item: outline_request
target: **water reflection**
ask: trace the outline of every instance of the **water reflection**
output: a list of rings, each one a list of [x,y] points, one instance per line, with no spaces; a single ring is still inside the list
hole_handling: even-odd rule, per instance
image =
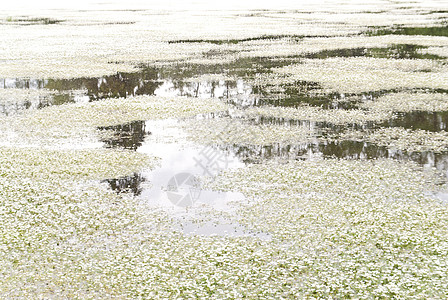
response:
[[[435,132],[442,131],[446,131],[447,127],[448,119],[448,111],[440,112],[414,111],[415,112],[402,113],[398,114],[396,118],[384,122],[381,126],[388,127],[403,127],[409,129],[418,129],[430,131]]]
[[[209,43],[218,45],[229,44],[236,44],[244,42],[252,41],[265,40],[276,40],[285,39],[298,41],[304,38],[304,35],[262,35],[262,36],[246,38],[238,39],[220,39],[222,40],[214,39],[216,40],[210,39],[194,39],[176,40],[170,41],[167,43]],[[311,36],[314,37],[316,36]]]
[[[289,144],[276,143],[269,145],[214,145],[213,150],[220,157],[226,157],[226,161],[220,159],[221,166],[216,171],[212,165],[199,164],[197,159],[204,155],[204,149],[193,147],[183,147],[175,143],[162,143],[146,142],[139,148],[139,152],[162,158],[162,165],[155,170],[147,173],[117,179],[107,180],[113,190],[120,192],[131,192],[137,195],[143,193],[144,199],[149,199],[150,205],[160,207],[174,207],[167,195],[166,185],[174,175],[182,173],[213,176],[223,169],[242,167],[246,163],[263,163],[269,160],[303,160],[319,158],[335,158],[355,160],[380,159],[390,159],[402,161],[411,161],[424,168],[435,168],[448,176],[448,152],[436,153],[431,151],[417,152],[412,152],[390,149],[386,147],[360,141],[339,141],[325,142],[319,141],[307,143]],[[240,195],[235,195],[231,193],[221,193],[201,189],[192,205],[204,205],[227,211],[231,209],[227,204],[240,198]],[[149,181],[153,186],[149,189],[140,189],[139,184],[144,181]],[[204,172],[206,166],[211,170],[209,174]]]
[[[443,59],[445,58],[434,54],[422,53],[421,50],[429,47],[424,46],[409,44],[397,44],[391,46],[387,48],[369,48],[366,54],[367,57],[382,58],[407,59]]]
[[[204,98],[219,98],[224,99],[229,103],[242,107],[262,105],[287,106],[298,106],[303,104],[322,107],[328,109],[353,109],[364,98],[373,99],[379,96],[397,91],[392,90],[371,92],[358,95],[345,95],[337,92],[325,93],[319,83],[307,81],[297,81],[279,85],[268,83],[252,83],[256,76],[272,72],[272,68],[281,67],[300,62],[304,58],[350,57],[357,56],[400,58],[431,58],[420,55],[418,50],[425,47],[413,45],[402,44],[384,48],[361,48],[330,50],[307,54],[302,56],[241,58],[226,63],[206,64],[194,64],[182,63],[159,66],[140,65],[138,72],[119,72],[113,75],[96,78],[52,79],[14,79],[8,78],[0,80],[0,88],[37,89],[45,89],[57,92],[48,100],[48,105],[58,105],[71,102],[90,101],[95,101],[107,98],[122,98],[139,95],[150,95],[174,97],[181,96]],[[447,92],[435,90],[432,92]],[[349,101],[346,96],[352,96]]]
[[[142,175],[152,186],[141,191],[140,198],[153,209],[160,209],[172,216],[174,223],[179,224],[179,230],[186,235],[197,235],[208,236],[212,235],[233,236],[250,236],[268,240],[272,237],[268,234],[251,231],[229,217],[236,212],[235,203],[240,203],[247,200],[245,196],[238,192],[220,192],[207,189],[197,179],[205,175],[211,180],[221,171],[232,168],[236,168],[245,166],[235,155],[221,150],[216,147],[209,147],[185,144],[183,133],[178,130],[173,131],[169,128],[173,121],[162,120],[164,121],[148,121],[147,124],[154,132],[137,151],[161,158],[160,165],[153,170],[145,172]],[[167,142],[162,139],[170,136],[178,142]],[[188,198],[188,203],[183,202]],[[192,176],[195,182],[191,182]]]
[[[319,136],[329,132],[334,133],[341,133],[348,129],[348,128],[358,130],[372,129],[384,127],[401,127],[408,129],[416,130],[418,129],[433,132],[447,131],[448,117],[448,111],[437,112],[419,111],[411,111],[413,112],[399,113],[395,113],[393,118],[380,122],[369,121],[362,124],[350,123],[341,125],[325,122],[319,122],[273,117],[259,116],[250,120],[250,123],[255,124],[275,125],[298,126],[303,126],[314,131],[315,135]]]
[[[412,161],[423,167],[434,167],[448,174],[448,152],[437,153],[429,151],[421,152],[411,152],[389,149],[387,147],[361,141],[324,141],[317,139],[313,142],[290,144],[275,143],[270,145],[215,145],[211,147],[189,146],[181,146],[180,140],[185,138],[178,132],[176,126],[170,129],[164,128],[161,121],[136,121],[131,123],[115,126],[101,127],[97,129],[111,131],[111,137],[100,139],[108,147],[135,150],[154,156],[162,158],[162,166],[149,174],[144,175],[147,180],[154,184],[153,188],[146,192],[152,200],[159,204],[167,201],[163,187],[175,174],[182,173],[213,176],[219,171],[231,167],[240,167],[247,163],[262,163],[268,160],[297,160],[319,158],[337,158],[354,160],[375,159],[383,158],[404,161]],[[316,138],[324,137],[328,134],[343,133],[350,125],[336,125],[329,123],[298,120],[287,120],[279,118],[266,118],[260,117],[251,121],[257,124],[272,124],[294,126],[306,126]],[[420,123],[410,122],[418,117],[409,116],[409,123],[429,131],[430,127],[424,127],[431,113],[420,113],[425,116]],[[441,127],[448,116],[448,111],[444,115],[443,122],[435,115],[438,122],[428,124],[435,130]],[[352,124],[352,129],[361,130],[378,126],[373,124],[361,125]],[[148,135],[147,126],[156,131],[156,135],[145,140]],[[209,158],[211,152],[216,160],[215,162],[200,162],[199,160]],[[218,118],[223,116],[210,114],[202,117],[207,118]],[[204,193],[200,197],[202,203],[207,203],[207,198]],[[167,142],[163,141],[163,136],[172,138]],[[396,125],[404,125],[398,120]]]
[[[17,17],[19,18],[8,17],[5,24],[18,25],[23,25],[21,26],[30,25],[48,25],[57,24],[65,21],[62,20],[55,19],[49,18],[43,18],[45,17],[40,18],[34,17],[35,18],[27,17]]]
[[[185,96],[199,98],[216,98],[227,99],[228,101],[232,101],[237,105],[242,105],[245,103],[253,103],[253,101],[249,102],[245,99],[252,98],[252,86],[243,80],[196,80],[193,82],[177,81],[167,80],[153,93],[157,96],[173,97],[180,96]]]
[[[145,182],[147,180],[140,174],[135,173],[131,176],[128,176],[122,177],[115,179],[109,179],[102,181],[109,184],[111,189],[118,193],[132,193],[137,196],[141,194],[142,190],[141,186],[140,188],[141,183]]]
[[[326,122],[319,122],[307,120],[303,120],[291,119],[287,118],[275,117],[258,116],[249,120],[248,124],[252,124],[261,125],[259,124],[268,125],[293,126],[298,126],[307,128],[307,129],[312,132],[315,137],[325,136],[329,133],[333,134],[345,132],[347,129],[360,130],[370,129],[378,127],[377,122],[369,121],[362,124],[355,123],[341,124],[337,124]]]
[[[70,102],[74,102],[85,101],[86,96],[89,102],[109,98],[123,98],[140,95],[152,95],[173,97],[178,96],[184,96],[202,98],[223,98],[228,99],[232,98],[235,103],[239,102],[243,103],[245,98],[253,94],[251,85],[242,79],[235,80],[205,79],[195,78],[204,74],[208,74],[209,69],[195,68],[189,68],[188,72],[184,69],[180,69],[177,73],[173,70],[164,70],[154,67],[143,67],[139,72],[133,73],[118,73],[114,75],[97,78],[53,79],[44,80],[36,79],[11,79],[7,78],[0,81],[0,88],[31,89],[45,89],[59,92],[51,96],[48,105],[58,105]],[[78,95],[82,95],[81,99]]]
[[[0,114],[6,115],[7,116],[15,113],[19,111],[25,110],[31,108],[32,104],[31,101],[24,101],[22,102],[0,103]],[[42,104],[46,102],[41,102],[41,100],[39,100],[38,105],[39,106],[44,105]]]
[[[106,76],[98,78],[55,79],[50,79],[45,83],[45,88],[58,91],[77,90],[87,90],[86,94],[90,99],[92,101],[100,99],[126,97],[138,95],[153,95],[155,90],[163,83],[157,80],[159,75],[156,70],[151,68],[145,68],[140,71],[133,73],[128,73],[120,72],[114,75]]]
[[[384,28],[376,27],[378,28],[373,28],[366,34],[379,36],[380,35],[413,35],[436,36],[448,36],[448,26],[428,27],[402,27],[398,26],[393,28]]]
[[[434,167],[443,172],[448,176],[448,152],[436,153],[431,151],[417,152],[411,152],[389,149],[386,147],[360,141],[340,141],[338,142],[318,142],[312,143],[290,144],[254,145],[226,145],[220,146],[223,150],[234,154],[242,161],[246,163],[262,163],[268,160],[298,160],[318,158],[337,158],[354,160],[377,159],[385,158],[386,159],[392,159],[402,161],[411,161],[423,167]]]
[[[253,90],[260,98],[259,105],[267,105],[291,107],[297,107],[304,104],[312,106],[317,106],[326,109],[351,109],[356,108],[361,99],[354,98],[351,100],[346,100],[345,95],[337,92],[327,93],[322,92],[322,87],[318,82],[304,81],[295,81],[294,83],[280,84],[280,91],[276,92],[271,91],[268,85],[254,86]]]
[[[234,153],[244,162],[249,163],[261,163],[267,160],[275,159],[290,160],[295,160],[310,159],[320,157],[333,158],[358,159],[393,158],[389,156],[389,150],[385,147],[380,147],[376,145],[362,142],[352,141],[342,141],[340,142],[317,142],[311,143],[285,144],[277,143],[269,145],[241,145],[221,146],[227,151]]]
[[[81,102],[85,98],[75,96],[71,94],[56,94],[54,95],[38,95],[32,96],[28,95],[21,99],[20,97],[17,101],[17,97],[8,98],[8,96],[0,98],[0,114],[8,116],[9,115],[13,115],[19,112],[32,109],[40,109],[54,105],[60,105],[66,103]]]
[[[0,88],[4,88],[3,89],[7,88],[28,89],[41,89],[45,88],[48,81],[48,80],[35,79],[19,78],[2,78],[4,79],[0,79]]]
[[[45,89],[48,93],[43,92],[41,96],[37,93],[33,96],[33,92],[24,96],[11,94],[11,96],[2,96],[0,107],[0,114],[7,115],[11,115],[21,111],[32,109],[40,109],[54,105],[60,105],[68,103],[85,102],[90,99],[82,92],[78,90],[60,90],[58,93],[50,91],[47,87],[50,80],[19,78],[5,78],[0,80],[0,89],[10,90],[19,89],[31,91]]]
[[[254,75],[272,72],[271,68],[280,67],[299,62],[304,58],[317,59],[332,57],[351,57],[360,56],[402,58],[433,58],[420,56],[419,51],[423,46],[400,44],[385,48],[361,48],[329,50],[298,56],[271,58],[273,57],[240,58],[231,62],[212,64],[189,64],[183,63],[160,66],[149,66],[141,65],[138,72],[123,72],[98,78],[50,79],[43,80],[33,79],[0,79],[0,88],[31,89],[46,89],[59,92],[44,99],[0,107],[0,112],[7,113],[11,111],[43,107],[71,102],[100,100],[106,98],[128,97],[137,95],[176,96],[184,96],[202,98],[220,98],[238,107],[265,105],[284,106],[297,106],[305,104],[330,109],[353,109],[358,107],[359,103],[368,99],[373,100],[382,95],[399,92],[404,90],[386,90],[363,93],[358,95],[345,95],[338,93],[323,93],[321,85],[317,82],[299,81],[278,86],[269,83],[253,84]],[[417,161],[421,164],[428,164],[431,156],[434,164],[443,160],[444,154],[425,153],[421,154],[392,152],[384,148],[361,142],[346,141],[338,143],[325,143],[292,145],[250,146],[222,146],[243,161],[261,161],[274,158],[299,159],[311,156],[334,157],[354,159],[393,158]],[[312,129],[316,137],[322,137],[328,133],[335,134],[342,132],[349,127],[356,129],[387,127],[400,127],[433,131],[444,131],[448,120],[448,112],[411,112],[398,114],[396,118],[380,123],[371,122],[363,125],[350,124],[342,126],[321,122],[311,122],[299,120],[287,120],[279,118],[258,118],[248,121],[257,124],[295,125],[306,126]],[[117,147],[125,149],[136,150],[143,146],[147,133],[144,120],[115,126],[99,127],[98,131],[107,131],[108,135],[102,136],[101,140],[108,148]],[[425,90],[426,92],[447,93],[447,90]],[[81,91],[81,97],[76,95],[72,91]]]
[[[96,128],[101,131],[108,131],[105,138],[101,138],[100,140],[105,143],[107,148],[120,148],[124,149],[135,150],[142,145],[145,138],[149,133],[146,129],[145,121],[135,121],[133,122],[119,125],[100,127]]]
[[[437,55],[421,53],[421,49],[429,48],[428,47],[419,45],[409,44],[397,44],[387,47],[377,47],[365,48],[361,47],[357,48],[350,48],[330,50],[324,50],[319,52],[306,54],[305,57],[312,59],[323,59],[335,57],[365,57],[382,58],[405,59],[443,59],[445,58]]]

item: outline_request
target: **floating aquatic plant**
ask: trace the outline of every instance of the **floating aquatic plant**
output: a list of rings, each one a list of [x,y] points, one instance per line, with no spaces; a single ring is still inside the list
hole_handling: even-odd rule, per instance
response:
[[[262,107],[258,107],[247,109],[245,112],[249,118],[260,117],[282,118],[288,120],[304,120],[316,122],[325,122],[335,124],[362,124],[368,122],[377,122],[388,119],[393,117],[392,113],[387,111],[375,111],[371,112],[364,110],[356,109],[352,110],[332,109],[323,109],[318,107],[302,106],[296,108],[264,106]]]
[[[420,49],[421,53],[433,55],[436,55],[444,57],[448,57],[448,48],[447,46],[441,47],[439,47],[435,46],[424,49]]]
[[[3,143],[8,145],[17,144],[39,145],[47,147],[96,147],[98,144],[96,128],[102,126],[117,125],[134,121],[151,119],[191,117],[197,114],[224,110],[228,107],[217,99],[199,99],[184,97],[169,98],[145,96],[110,99],[96,102],[67,104],[28,112],[14,118],[3,117],[0,124],[3,129],[1,133]]]
[[[441,64],[436,62],[425,60],[419,60],[363,58],[331,58],[322,60],[306,60],[305,63],[293,65],[273,70],[276,72],[290,75],[291,81],[300,80],[311,81],[320,83],[326,88],[345,93],[356,93],[403,88],[421,88],[444,89],[448,89],[448,70]]]
[[[151,169],[157,165],[157,159],[132,151],[115,150],[107,149],[69,150],[43,150],[32,148],[10,148],[0,147],[0,169],[5,177],[12,176],[22,177],[30,179],[43,180],[47,179],[70,180],[90,180],[95,179],[99,180],[118,177],[132,174],[145,168]]]
[[[257,125],[235,119],[222,118],[224,119],[198,120],[191,120],[184,123],[183,128],[189,135],[189,139],[199,143],[208,144],[230,145],[234,144],[245,145],[268,145],[274,143],[304,143],[316,140],[316,131],[307,126],[293,125],[295,126],[277,125]]]
[[[140,96],[50,107],[10,117],[0,116],[0,144],[10,147],[0,147],[0,244],[0,298],[130,298],[210,298],[214,299],[265,298],[356,298],[362,299],[417,298],[445,298],[447,293],[448,215],[446,203],[429,195],[443,189],[436,184],[442,180],[431,170],[425,173],[415,165],[390,160],[352,161],[336,159],[259,164],[221,174],[208,186],[217,190],[243,191],[248,200],[238,204],[238,215],[225,215],[254,232],[265,232],[274,237],[269,241],[247,236],[184,236],[165,210],[147,207],[146,199],[112,191],[104,179],[119,178],[156,165],[157,159],[129,151],[102,149],[97,129],[141,120],[190,117],[203,113],[227,110],[227,106],[216,100]],[[304,55],[347,48],[383,48],[395,44],[410,44],[431,47],[420,51],[443,56],[448,42],[445,37],[390,35],[371,38],[362,34],[371,26],[434,27],[444,7],[441,1],[408,3],[405,10],[400,3],[357,3],[342,6],[339,0],[323,6],[314,4],[297,8],[297,3],[269,4],[274,10],[256,10],[244,1],[221,10],[203,3],[199,14],[191,3],[176,1],[176,9],[168,2],[149,9],[126,11],[117,3],[107,4],[112,8],[99,12],[94,5],[82,10],[28,10],[31,20],[43,15],[50,20],[67,20],[54,26],[22,26],[0,23],[0,78],[63,78],[96,77],[134,71],[142,63],[170,64],[174,66],[189,62],[211,66],[217,63],[223,74],[190,78],[191,81],[230,79],[225,67],[242,68],[228,73],[259,79],[281,93],[282,85],[302,80],[322,83],[319,92],[361,92],[400,88],[447,88],[447,68],[443,61],[358,58],[302,59]],[[410,98],[407,103],[398,95],[380,98],[367,110],[339,111],[305,107],[287,109],[267,107],[250,109],[233,119],[189,120],[182,122],[191,139],[204,144],[243,144],[300,143],[319,139],[320,130],[300,125],[262,125],[255,123],[264,117],[344,124],[384,120],[390,116],[385,100],[392,111],[434,106],[434,110],[443,109],[443,98]],[[367,132],[346,133],[337,138],[358,139],[406,150],[446,150],[447,138],[444,133],[385,128]],[[42,92],[14,90],[6,101],[15,101]],[[172,40],[214,41],[218,43],[167,43]],[[161,129],[162,141],[174,142],[174,138]],[[2,9],[3,19],[18,14]],[[235,44],[220,44],[220,41],[240,41]],[[253,65],[258,59],[268,63]]]
[[[14,103],[27,101],[31,101],[37,98],[38,99],[41,97],[47,97],[54,94],[55,92],[50,90],[40,89],[0,89],[0,103]]]
[[[299,256],[304,265],[300,265],[301,284],[300,292],[308,296],[313,292],[328,297],[386,297],[391,295],[403,297],[419,297],[427,293],[437,298],[447,292],[443,280],[447,278],[445,256],[448,252],[448,244],[445,237],[448,223],[448,212],[446,204],[427,196],[427,192],[437,188],[430,182],[438,182],[433,177],[439,175],[417,171],[415,165],[386,160],[362,161],[332,160],[297,161],[284,164],[272,163],[252,165],[245,169],[227,171],[213,181],[210,186],[217,189],[239,191],[256,201],[240,204],[240,217],[238,221],[252,229],[270,233],[279,241],[280,248]],[[412,288],[408,288],[408,282],[412,282]]]
[[[361,104],[361,107],[374,111],[389,111],[400,112],[423,111],[444,111],[448,110],[448,94],[442,93],[419,92],[415,93],[405,92],[399,92],[378,97],[378,98],[373,101],[366,101]]]
[[[390,128],[382,128],[371,131],[348,131],[338,136],[338,139],[357,140],[374,143],[381,146],[386,146],[393,150],[402,150],[410,152],[430,151],[437,152],[448,151],[448,133],[444,131],[436,132],[431,132],[419,129],[415,130],[407,129],[400,127],[394,127]]]

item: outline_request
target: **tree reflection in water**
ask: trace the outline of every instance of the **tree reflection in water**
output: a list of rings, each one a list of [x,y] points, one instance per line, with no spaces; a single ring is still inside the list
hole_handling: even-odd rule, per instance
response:
[[[145,178],[140,174],[135,173],[131,176],[128,176],[122,177],[115,179],[109,179],[102,181],[107,183],[110,185],[111,189],[118,193],[125,193],[130,192],[134,194],[136,196],[140,195],[142,191],[141,184],[141,183],[145,182]]]
[[[107,135],[107,138],[101,138],[101,141],[104,142],[107,148],[120,148],[124,149],[135,150],[142,145],[146,135],[150,134],[146,129],[145,121],[135,121],[133,122],[119,125],[100,127],[96,128],[101,131],[110,131],[112,135]]]

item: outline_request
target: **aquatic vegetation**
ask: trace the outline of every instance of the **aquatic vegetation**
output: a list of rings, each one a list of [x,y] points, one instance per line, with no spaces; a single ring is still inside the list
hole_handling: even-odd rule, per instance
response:
[[[50,90],[40,89],[0,89],[0,103],[14,103],[27,101],[31,101],[37,98],[43,97],[47,97],[54,94],[55,92]]]
[[[421,49],[420,52],[425,54],[434,55],[447,58],[448,56],[448,47],[437,47],[433,46],[435,47],[429,47],[425,49]]]
[[[26,112],[15,118],[4,117],[1,121],[0,126],[2,130],[0,134],[3,144],[10,145],[24,144],[55,148],[62,147],[98,147],[96,127],[118,125],[135,121],[154,119],[190,117],[202,113],[226,110],[227,106],[218,100],[214,99],[199,99],[184,97],[167,98],[151,96],[138,96],[136,97],[109,99],[95,102],[68,104],[48,107],[44,109]]]
[[[401,113],[397,113],[396,118],[388,120],[380,124],[381,127],[401,127],[407,129],[419,129],[428,131],[433,132],[446,131],[447,126],[448,122],[448,111],[421,111],[418,110],[409,112]]]
[[[12,24],[27,25],[44,25],[57,24],[63,22],[63,20],[59,20],[55,19],[42,17],[43,18],[38,18],[18,17],[7,17],[6,20],[7,24],[12,23]]]
[[[221,118],[222,119],[200,120],[187,120],[182,126],[189,135],[189,139],[198,143],[211,145],[215,144],[222,145],[234,144],[245,145],[267,145],[275,143],[305,143],[311,141],[316,140],[315,131],[311,127],[298,125],[292,126],[267,124],[261,125],[252,124],[239,119]]]
[[[191,298],[212,299],[336,299],[445,298],[447,294],[448,219],[446,175],[448,140],[446,132],[448,77],[443,1],[369,2],[314,1],[298,6],[296,1],[175,2],[141,3],[129,10],[129,3],[114,0],[99,4],[59,3],[67,9],[47,9],[44,2],[14,10],[2,7],[0,14],[0,87],[0,139],[0,298],[151,299]],[[211,188],[210,201],[233,208],[224,212],[205,202],[193,208],[167,210],[154,204],[148,187],[158,187],[155,178],[176,163],[184,168],[185,154],[198,153],[203,147],[230,155],[239,169],[227,170],[212,178],[202,178],[205,188]],[[215,226],[216,235],[189,234],[185,227]],[[237,234],[226,233],[219,220],[238,225]],[[235,191],[221,204],[217,191]],[[159,147],[156,152],[169,154],[160,159],[144,152]],[[9,114],[9,104],[20,106],[21,113]],[[381,36],[369,36],[369,30],[377,28]],[[190,97],[158,97],[162,94]],[[42,100],[33,110],[28,107]],[[7,5],[22,5],[11,0]]]
[[[448,89],[448,74],[447,70],[444,66],[437,62],[429,60],[417,60],[370,58],[331,58],[322,60],[305,60],[303,64],[297,64],[273,70],[281,74],[290,75],[291,81],[300,80],[319,82],[326,88],[343,93],[357,93],[382,90],[404,88],[421,88],[444,89]]]
[[[89,77],[96,77],[115,74],[120,71],[123,72],[131,72],[136,71],[136,66],[124,64],[114,64],[106,62],[101,62],[87,58],[83,60],[67,58],[62,62],[56,60],[40,61],[14,61],[2,62],[2,67],[0,70],[0,78],[6,78],[10,77],[17,78],[24,78],[28,77],[37,78],[66,78]]]
[[[43,107],[48,106],[52,103],[57,103],[57,101],[67,98],[71,100],[70,97],[65,97],[69,95],[58,95],[53,91],[47,90],[21,89],[9,88],[7,89],[0,89],[0,113],[6,115],[10,115],[28,109],[34,109]]]
[[[118,125],[98,127],[100,138],[106,145],[106,147],[111,148],[115,148],[130,149],[135,150],[141,145],[145,138],[150,132],[146,130],[145,121],[134,121],[132,122]]]
[[[299,40],[304,37],[302,36],[286,35],[265,35],[258,37],[254,37],[239,39],[216,40],[206,40],[208,39],[200,40],[201,39],[195,40],[180,40],[170,41],[167,43],[208,43],[220,45],[225,44],[236,44],[250,41],[267,40],[273,40],[286,39],[291,40],[291,39],[295,40]]]
[[[393,44],[412,44],[432,46],[446,45],[446,41],[439,36],[409,36],[399,35],[371,36],[359,35],[367,30],[369,26],[388,26],[395,24],[417,27],[423,25],[433,27],[438,21],[431,15],[425,15],[421,8],[403,13],[397,11],[393,4],[380,8],[388,13],[370,13],[378,11],[378,7],[356,9],[348,13],[340,11],[340,5],[326,5],[321,8],[311,7],[301,11],[293,4],[286,4],[290,9],[263,12],[254,17],[244,16],[252,13],[249,8],[242,14],[238,11],[229,11],[227,6],[220,10],[211,9],[206,15],[190,14],[192,6],[176,3],[185,9],[183,14],[181,9],[172,11],[170,6],[160,10],[153,7],[154,11],[117,9],[105,10],[100,13],[93,7],[78,10],[68,9],[63,12],[45,9],[17,11],[13,13],[5,9],[0,17],[6,21],[1,22],[3,47],[0,52],[2,58],[0,77],[70,78],[103,76],[132,70],[134,66],[143,63],[176,62],[188,60],[205,62],[207,58],[203,54],[217,52],[224,53],[224,60],[232,60],[239,57],[285,56],[298,55],[340,48],[383,47]],[[32,20],[38,24],[64,20],[53,26],[17,26],[20,22],[10,22],[16,19]],[[194,41],[193,42],[172,43],[172,41]],[[197,24],[207,24],[207,26],[197,26]],[[199,10],[208,9],[202,6]],[[34,38],[41,35],[42,39]],[[29,17],[14,17],[25,15]]]
[[[448,151],[448,135],[447,131],[431,132],[419,129],[415,130],[407,129],[399,127],[393,127],[391,128],[381,128],[376,130],[363,132],[364,131],[348,131],[340,135],[338,138],[345,140],[355,140],[368,142],[377,144],[381,146],[386,146],[390,149],[395,150],[404,150],[410,152],[430,151],[437,152]]]
[[[367,57],[408,58],[443,59],[443,55],[438,56],[437,53],[425,55],[424,48],[429,47],[443,47],[448,45],[448,42],[445,37],[429,36],[407,36],[397,35],[375,36],[352,35],[348,36],[326,37],[305,38],[298,43],[285,40],[273,41],[259,41],[231,47],[234,50],[240,50],[239,56],[244,57],[282,57],[287,58],[296,57],[320,58],[337,57],[355,57],[360,56]]]
[[[71,120],[81,127],[81,123],[85,126],[104,126],[117,125],[133,121],[142,120],[191,117],[201,113],[204,113],[227,110],[227,106],[220,101],[215,99],[199,99],[187,97],[167,97],[145,96],[138,96],[134,97],[110,99],[82,104],[56,106],[47,109],[34,112],[31,116],[31,120],[37,123],[44,119],[50,119],[54,122],[52,125],[63,125],[67,120]],[[59,115],[59,120],[52,118]],[[70,127],[76,124],[69,124]]]
[[[357,48],[342,49],[328,50],[323,50],[319,52],[315,53],[310,53],[305,55],[306,58],[315,59],[323,59],[333,57],[365,57],[384,58],[407,59],[413,58],[420,59],[443,59],[443,57],[433,54],[428,53],[420,50],[428,48],[427,47],[418,45],[410,44],[394,44],[387,47],[365,48],[361,47]]]
[[[359,106],[374,111],[389,111],[400,112],[423,111],[448,111],[448,94],[442,93],[432,93],[418,92],[414,93],[408,92],[398,92],[400,93],[387,94],[372,101],[365,101]]]
[[[35,179],[38,180],[74,180],[78,181],[85,180],[100,180],[132,174],[145,168],[151,169],[157,165],[157,159],[148,157],[146,155],[135,152],[106,149],[66,150],[45,150],[33,148],[22,148],[0,147],[0,170],[4,178],[12,176],[27,178],[29,180]]]
[[[367,33],[373,35],[421,35],[426,36],[424,35],[435,36],[448,36],[448,26],[443,26],[431,27],[405,27],[387,28],[383,29],[382,27]]]
[[[313,161],[292,161],[286,164],[271,163],[252,165],[245,169],[227,171],[212,182],[211,186],[217,189],[239,191],[256,201],[240,204],[238,221],[252,229],[271,233],[281,248],[300,256],[300,261],[307,264],[300,267],[301,293],[305,295],[324,295],[328,297],[404,297],[430,295],[437,298],[446,293],[446,261],[444,257],[448,252],[448,245],[445,238],[447,228],[448,212],[446,205],[435,199],[428,197],[426,192],[433,189],[431,177],[437,175],[414,170],[416,166],[412,164],[394,162],[389,160],[355,161],[330,159]]]
[[[250,118],[263,117],[281,118],[287,120],[304,120],[316,122],[325,122],[335,124],[363,124],[369,122],[379,122],[393,117],[393,114],[389,111],[369,111],[357,109],[348,110],[338,109],[322,109],[318,107],[304,106],[300,106],[295,108],[264,106],[262,107],[256,107],[245,110],[246,116]]]
[[[290,297],[304,293],[297,269],[307,269],[307,260],[299,253],[280,248],[275,244],[251,238],[207,237],[186,237],[174,230],[171,220],[162,211],[151,211],[136,199],[123,194],[119,195],[93,182],[80,185],[75,180],[92,178],[89,170],[79,169],[83,163],[92,164],[92,158],[100,171],[93,174],[100,177],[112,175],[103,171],[102,155],[99,159],[82,151],[36,153],[36,149],[22,149],[19,153],[14,149],[3,149],[0,154],[3,164],[1,183],[4,188],[0,191],[2,223],[0,249],[3,258],[1,267],[5,278],[0,284],[3,296],[26,297],[36,295],[93,298],[106,295],[117,297],[133,297],[214,296],[232,298],[241,295],[286,295]],[[112,163],[113,168],[121,166],[117,156],[103,163]],[[110,155],[110,149],[91,153]],[[46,165],[56,159],[51,169],[43,170]],[[33,172],[35,166],[41,166],[43,172]],[[67,163],[76,169],[71,170],[62,164]]]
[[[336,160],[299,162],[279,166],[275,164],[257,165],[220,176],[213,184],[217,188],[240,190],[258,201],[240,205],[241,223],[254,229],[273,233],[275,238],[272,242],[246,237],[241,238],[184,236],[174,230],[171,220],[162,211],[152,211],[131,197],[105,189],[105,185],[89,184],[79,185],[70,178],[88,179],[79,168],[68,172],[32,172],[35,159],[38,167],[56,159],[55,165],[60,166],[76,157],[83,163],[85,154],[68,151],[66,157],[58,158],[60,151],[46,152],[48,159],[31,149],[16,150],[2,148],[2,162],[8,162],[2,170],[2,210],[1,251],[4,258],[2,268],[6,279],[1,282],[1,290],[12,296],[52,295],[89,298],[101,296],[132,297],[214,296],[224,298],[261,295],[294,297],[314,294],[340,297],[354,295],[359,297],[395,295],[436,295],[443,292],[444,260],[448,247],[444,241],[446,207],[424,195],[424,191],[431,188],[432,176],[415,171],[413,166],[386,161],[366,162],[340,161]],[[411,278],[416,289],[404,288],[402,283]],[[381,282],[385,280],[389,283],[383,291]],[[108,162],[118,167],[118,161],[113,159]],[[108,175],[99,171],[94,177]],[[367,262],[369,270],[362,268]],[[101,164],[94,156],[88,156]]]

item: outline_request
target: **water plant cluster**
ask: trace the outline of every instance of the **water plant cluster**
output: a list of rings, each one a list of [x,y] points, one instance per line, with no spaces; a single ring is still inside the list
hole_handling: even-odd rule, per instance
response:
[[[312,2],[299,7],[291,1],[275,8],[247,2],[220,10],[176,0],[176,8],[159,5],[130,10],[117,1],[81,9],[49,10],[5,9],[0,14],[0,248],[0,298],[148,299],[187,298],[233,299],[444,299],[448,294],[448,205],[447,201],[448,143],[448,65],[447,14],[442,1],[403,3],[395,1],[354,2],[350,6],[334,0],[322,6]],[[232,159],[237,167],[221,167],[219,174],[198,177],[205,200],[186,208],[157,202],[154,196],[168,192],[167,184],[154,187],[169,165],[180,170],[196,157],[185,157],[204,153]],[[188,231],[186,226],[202,230]]]

